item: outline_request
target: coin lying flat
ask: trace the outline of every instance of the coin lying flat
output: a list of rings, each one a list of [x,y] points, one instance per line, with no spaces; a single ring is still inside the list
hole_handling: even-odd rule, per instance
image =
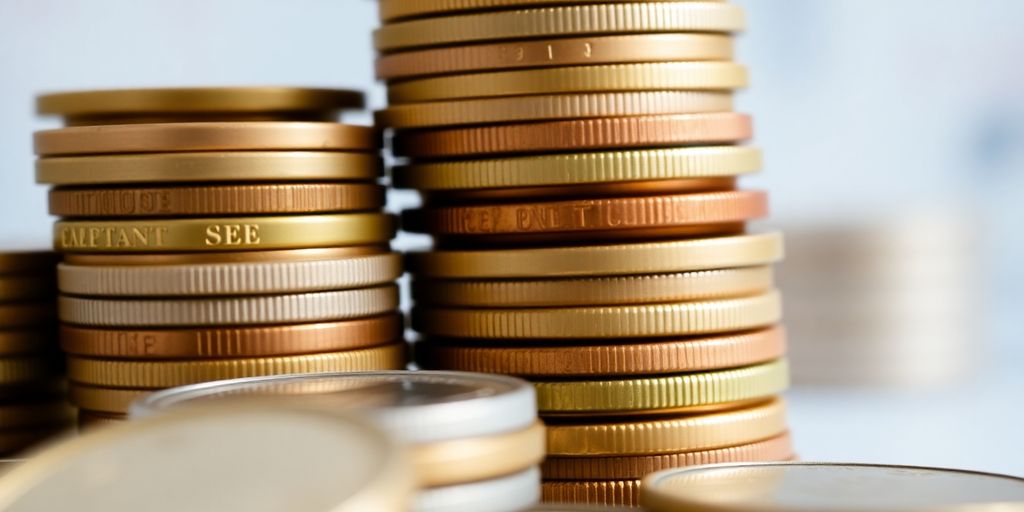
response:
[[[495,512],[516,512],[535,504],[540,500],[540,473],[538,469],[532,468],[523,472],[488,480],[429,489],[419,492],[412,510],[416,512],[477,512],[483,510]]]
[[[582,504],[635,507],[639,500],[640,486],[640,480],[606,480],[602,481],[546,481],[542,483],[542,495],[545,502],[559,503],[560,502]]]
[[[355,419],[281,407],[269,408],[252,405],[196,410],[109,426],[49,447],[5,474],[0,484],[0,507],[8,511],[71,510],[118,512],[138,511],[222,511],[226,510],[319,512],[394,511],[406,510],[414,484],[402,451],[384,433]],[[184,492],[159,492],[168,489],[188,490]]]
[[[381,21],[390,22],[402,19],[441,15],[448,15],[464,12],[499,10],[543,6],[577,4],[580,0],[380,0],[378,4]],[[617,3],[624,0],[590,0],[586,3],[596,4],[607,3]],[[699,0],[703,2],[719,2],[725,0]],[[675,2],[692,0],[665,0]]]
[[[676,510],[759,511],[785,512],[835,510],[845,512],[866,512],[1014,510],[1024,506],[1024,478],[967,471],[918,467],[857,464],[802,463],[763,463],[759,464],[738,464],[669,470],[650,475],[643,480],[641,503],[650,510],[667,512]]]

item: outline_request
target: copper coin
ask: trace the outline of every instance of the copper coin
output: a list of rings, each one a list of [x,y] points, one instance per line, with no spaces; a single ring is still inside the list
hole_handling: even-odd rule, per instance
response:
[[[701,465],[746,462],[765,462],[789,460],[794,456],[791,436],[787,433],[765,440],[731,447],[689,452],[641,456],[595,457],[547,457],[542,466],[542,472],[546,480],[616,480],[639,479],[650,473],[678,467]]]
[[[421,341],[415,345],[417,362],[422,368],[506,374],[528,377],[569,376],[591,377],[681,373],[713,370],[751,365],[779,358],[785,353],[785,334],[779,326],[763,330],[712,337],[641,341],[635,340],[625,344],[589,344],[585,342],[558,346],[508,346],[504,344],[485,346],[438,340]]]
[[[407,131],[397,133],[392,144],[394,153],[401,156],[434,158],[477,155],[523,153],[572,149],[576,150],[734,143],[749,139],[752,135],[752,122],[749,116],[736,113],[712,113],[608,118],[514,124],[439,130]]]
[[[386,80],[402,79],[421,76],[474,72],[491,70],[641,62],[732,60],[733,46],[731,37],[723,35],[680,33],[647,34],[566,38],[469,45],[394,53],[380,57],[376,64],[376,77]]]
[[[545,186],[510,188],[478,189],[420,192],[428,206],[434,204],[445,205],[479,203],[510,200],[561,198],[569,197],[578,198],[616,197],[697,192],[730,191],[736,188],[736,178],[703,178],[578,184],[559,186]]]
[[[33,329],[11,330],[0,330],[0,356],[5,356],[44,353],[55,349],[57,345],[56,334],[49,329]]]
[[[49,208],[52,215],[67,217],[141,217],[313,213],[374,210],[383,207],[385,196],[384,187],[372,184],[304,183],[289,184],[202,186],[134,188],[54,188],[49,193]]]
[[[80,356],[112,358],[145,359],[189,359],[267,357],[347,350],[380,345],[401,339],[403,324],[400,314],[388,314],[369,318],[337,322],[261,327],[227,327],[200,329],[101,329],[61,326],[61,346],[66,352]]]
[[[387,251],[387,247],[374,245],[328,248],[319,248],[241,252],[207,253],[128,254],[89,254],[79,253],[66,255],[65,262],[72,265],[95,266],[114,266],[208,264],[248,263],[292,261],[312,261],[380,254]]]
[[[11,329],[27,327],[35,327],[48,325],[55,321],[57,317],[57,306],[52,302],[37,302],[33,303],[12,303],[0,304],[0,329]]]
[[[759,191],[723,192],[601,199],[515,203],[408,210],[403,214],[403,228],[408,231],[427,233],[441,237],[490,237],[494,240],[500,240],[507,235],[518,235],[517,239],[527,240],[532,235],[553,235],[563,240],[590,239],[620,235],[629,236],[625,231],[656,235],[662,233],[696,235],[723,232],[722,224],[742,223],[767,215],[767,194]]]

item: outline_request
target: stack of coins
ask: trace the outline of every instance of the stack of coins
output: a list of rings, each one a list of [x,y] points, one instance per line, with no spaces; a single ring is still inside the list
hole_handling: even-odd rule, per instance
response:
[[[348,416],[291,408],[283,404],[250,404],[193,409],[146,420],[134,421],[92,432],[52,445],[7,471],[0,480],[0,509],[7,511],[71,510],[121,512],[144,510],[154,512],[214,512],[235,511],[262,512],[406,512],[416,487],[405,448],[376,425]]]
[[[72,410],[67,404],[54,322],[56,317],[56,294],[55,273],[59,255],[46,251],[0,252],[0,455],[8,455],[19,452],[35,443],[67,428],[72,418]]]
[[[420,512],[516,512],[535,504],[540,497],[538,464],[544,456],[545,428],[537,421],[535,392],[527,382],[508,377],[454,372],[384,372],[329,375],[305,375],[250,378],[180,387],[151,394],[132,407],[132,417],[144,417],[189,404],[199,404],[251,397],[284,396],[289,404],[307,406],[330,411],[361,411],[410,447],[414,468],[423,489],[416,498],[413,510]]]
[[[379,0],[383,25],[376,34],[378,76],[387,82],[391,106],[378,114],[378,124],[394,130],[393,153],[411,160],[393,170],[395,184],[424,194],[425,207],[404,213],[404,229],[434,235],[435,250],[411,255],[408,267],[413,276],[413,327],[422,335],[415,356],[422,367],[513,374],[535,381],[540,413],[549,426],[548,458],[543,468],[545,501],[633,505],[641,476],[663,468],[697,463],[786,459],[792,456],[780,394],[788,382],[779,294],[773,290],[770,265],[782,256],[778,234],[747,234],[746,223],[767,214],[766,194],[736,189],[736,178],[760,168],[759,151],[735,145],[751,137],[751,118],[732,111],[732,90],[746,84],[745,69],[732,61],[732,32],[744,27],[743,11],[729,3],[712,1],[604,2],[513,0]]]
[[[55,226],[55,246],[66,255],[59,269],[61,345],[68,354],[71,401],[80,408],[80,423],[121,420],[131,400],[149,390],[212,380],[284,373],[401,369],[407,361],[395,279],[401,274],[401,258],[387,247],[394,233],[394,219],[381,212],[385,191],[376,182],[381,171],[378,138],[370,128],[318,121],[296,121],[287,119],[326,119],[359,96],[340,91],[241,88],[237,89],[172,89],[57,94],[40,98],[40,111],[66,115],[74,126],[36,134],[37,180],[57,186],[50,193],[50,212],[63,218]]]

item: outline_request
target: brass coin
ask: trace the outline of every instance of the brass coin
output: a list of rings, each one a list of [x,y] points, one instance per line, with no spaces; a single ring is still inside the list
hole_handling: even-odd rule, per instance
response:
[[[80,266],[145,266],[170,265],[239,264],[318,261],[380,254],[389,250],[383,245],[356,246],[239,252],[203,252],[185,253],[139,254],[72,253],[64,255],[65,264]]]
[[[546,435],[543,424],[538,422],[526,429],[491,436],[463,438],[416,445],[411,448],[413,463],[420,477],[420,484],[426,487],[437,487],[486,480],[520,472],[535,466],[544,459]]]
[[[687,114],[607,118],[538,122],[464,128],[398,132],[393,141],[393,150],[396,155],[413,157],[438,158],[461,156],[477,156],[555,151],[563,151],[567,148],[584,150],[691,145],[709,145],[739,142],[750,138],[752,134],[751,117],[741,114],[724,112],[708,114]]]
[[[80,409],[106,415],[127,415],[133,402],[141,399],[152,392],[152,390],[140,389],[122,389],[91,386],[73,383],[69,387],[68,401]]]
[[[0,303],[0,330],[18,329],[31,327],[40,327],[51,325],[56,319],[57,308],[54,302],[48,302],[18,303]]]
[[[0,275],[0,302],[25,302],[45,300],[55,298],[56,281],[54,273],[48,272],[36,275],[24,274]]]
[[[56,347],[56,337],[50,328],[42,329],[29,328],[20,330],[0,330],[0,356],[22,355],[44,353],[51,351]]]
[[[435,15],[449,15],[457,13],[496,10],[578,4],[581,0],[382,0],[378,1],[380,20],[390,22],[400,19],[413,18]],[[600,4],[604,3],[615,4],[625,0],[587,0],[591,4]],[[725,0],[698,0],[702,2],[720,2]],[[673,2],[688,1],[692,0],[663,0]]]
[[[603,481],[542,481],[542,498],[544,502],[581,504],[607,506],[617,506],[636,507],[639,502],[640,480],[607,480]]]
[[[61,259],[61,255],[53,251],[48,250],[44,251],[16,251],[0,252],[0,275],[17,274],[15,277],[23,277],[27,274],[52,274],[55,270],[57,264]]]

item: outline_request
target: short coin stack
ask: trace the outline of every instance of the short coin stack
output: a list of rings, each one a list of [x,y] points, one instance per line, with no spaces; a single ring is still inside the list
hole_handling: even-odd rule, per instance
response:
[[[298,375],[241,379],[181,387],[151,394],[133,407],[132,416],[149,416],[190,404],[200,404],[216,400],[218,404],[240,398],[282,396],[292,405],[314,407],[322,411],[361,411],[410,448],[414,470],[423,489],[416,498],[413,510],[420,512],[518,512],[536,503],[540,497],[538,465],[544,456],[545,428],[537,421],[535,393],[528,383],[510,377],[453,372],[381,372],[327,375]]]
[[[51,251],[29,252],[0,252],[0,455],[8,455],[19,452],[35,443],[68,427],[72,418],[72,409],[67,405],[54,323],[56,315],[56,294],[55,273],[59,256]]]
[[[395,369],[404,367],[406,356],[395,278],[401,274],[401,258],[387,247],[394,233],[394,219],[381,212],[385,191],[376,182],[380,172],[379,145],[372,129],[320,121],[292,121],[287,119],[324,119],[360,96],[340,91],[242,88],[145,90],[59,94],[40,98],[40,111],[63,114],[78,126],[41,132],[36,135],[37,180],[57,186],[50,193],[50,212],[63,218],[55,226],[55,246],[66,255],[59,269],[61,343],[68,356],[71,401],[80,408],[80,424],[120,419],[133,399],[154,389],[227,378],[287,373]]]
[[[376,34],[378,76],[387,81],[390,107],[378,114],[378,125],[395,130],[393,153],[411,161],[393,170],[396,185],[421,191],[426,206],[404,213],[404,228],[433,235],[435,251],[410,255],[408,268],[413,275],[413,327],[421,334],[416,361],[425,368],[506,373],[530,378],[537,385],[539,410],[548,425],[548,458],[543,468],[546,501],[635,505],[640,478],[654,470],[697,463],[786,459],[792,457],[782,402],[775,398],[789,382],[779,296],[773,289],[770,265],[783,255],[779,234],[746,234],[746,223],[768,213],[764,192],[736,190],[736,177],[758,170],[761,156],[756,149],[734,145],[751,137],[751,118],[732,111],[732,90],[745,84],[745,69],[732,61],[732,32],[744,27],[743,11],[729,3],[712,1],[602,2],[519,0],[379,0],[384,24]]]

